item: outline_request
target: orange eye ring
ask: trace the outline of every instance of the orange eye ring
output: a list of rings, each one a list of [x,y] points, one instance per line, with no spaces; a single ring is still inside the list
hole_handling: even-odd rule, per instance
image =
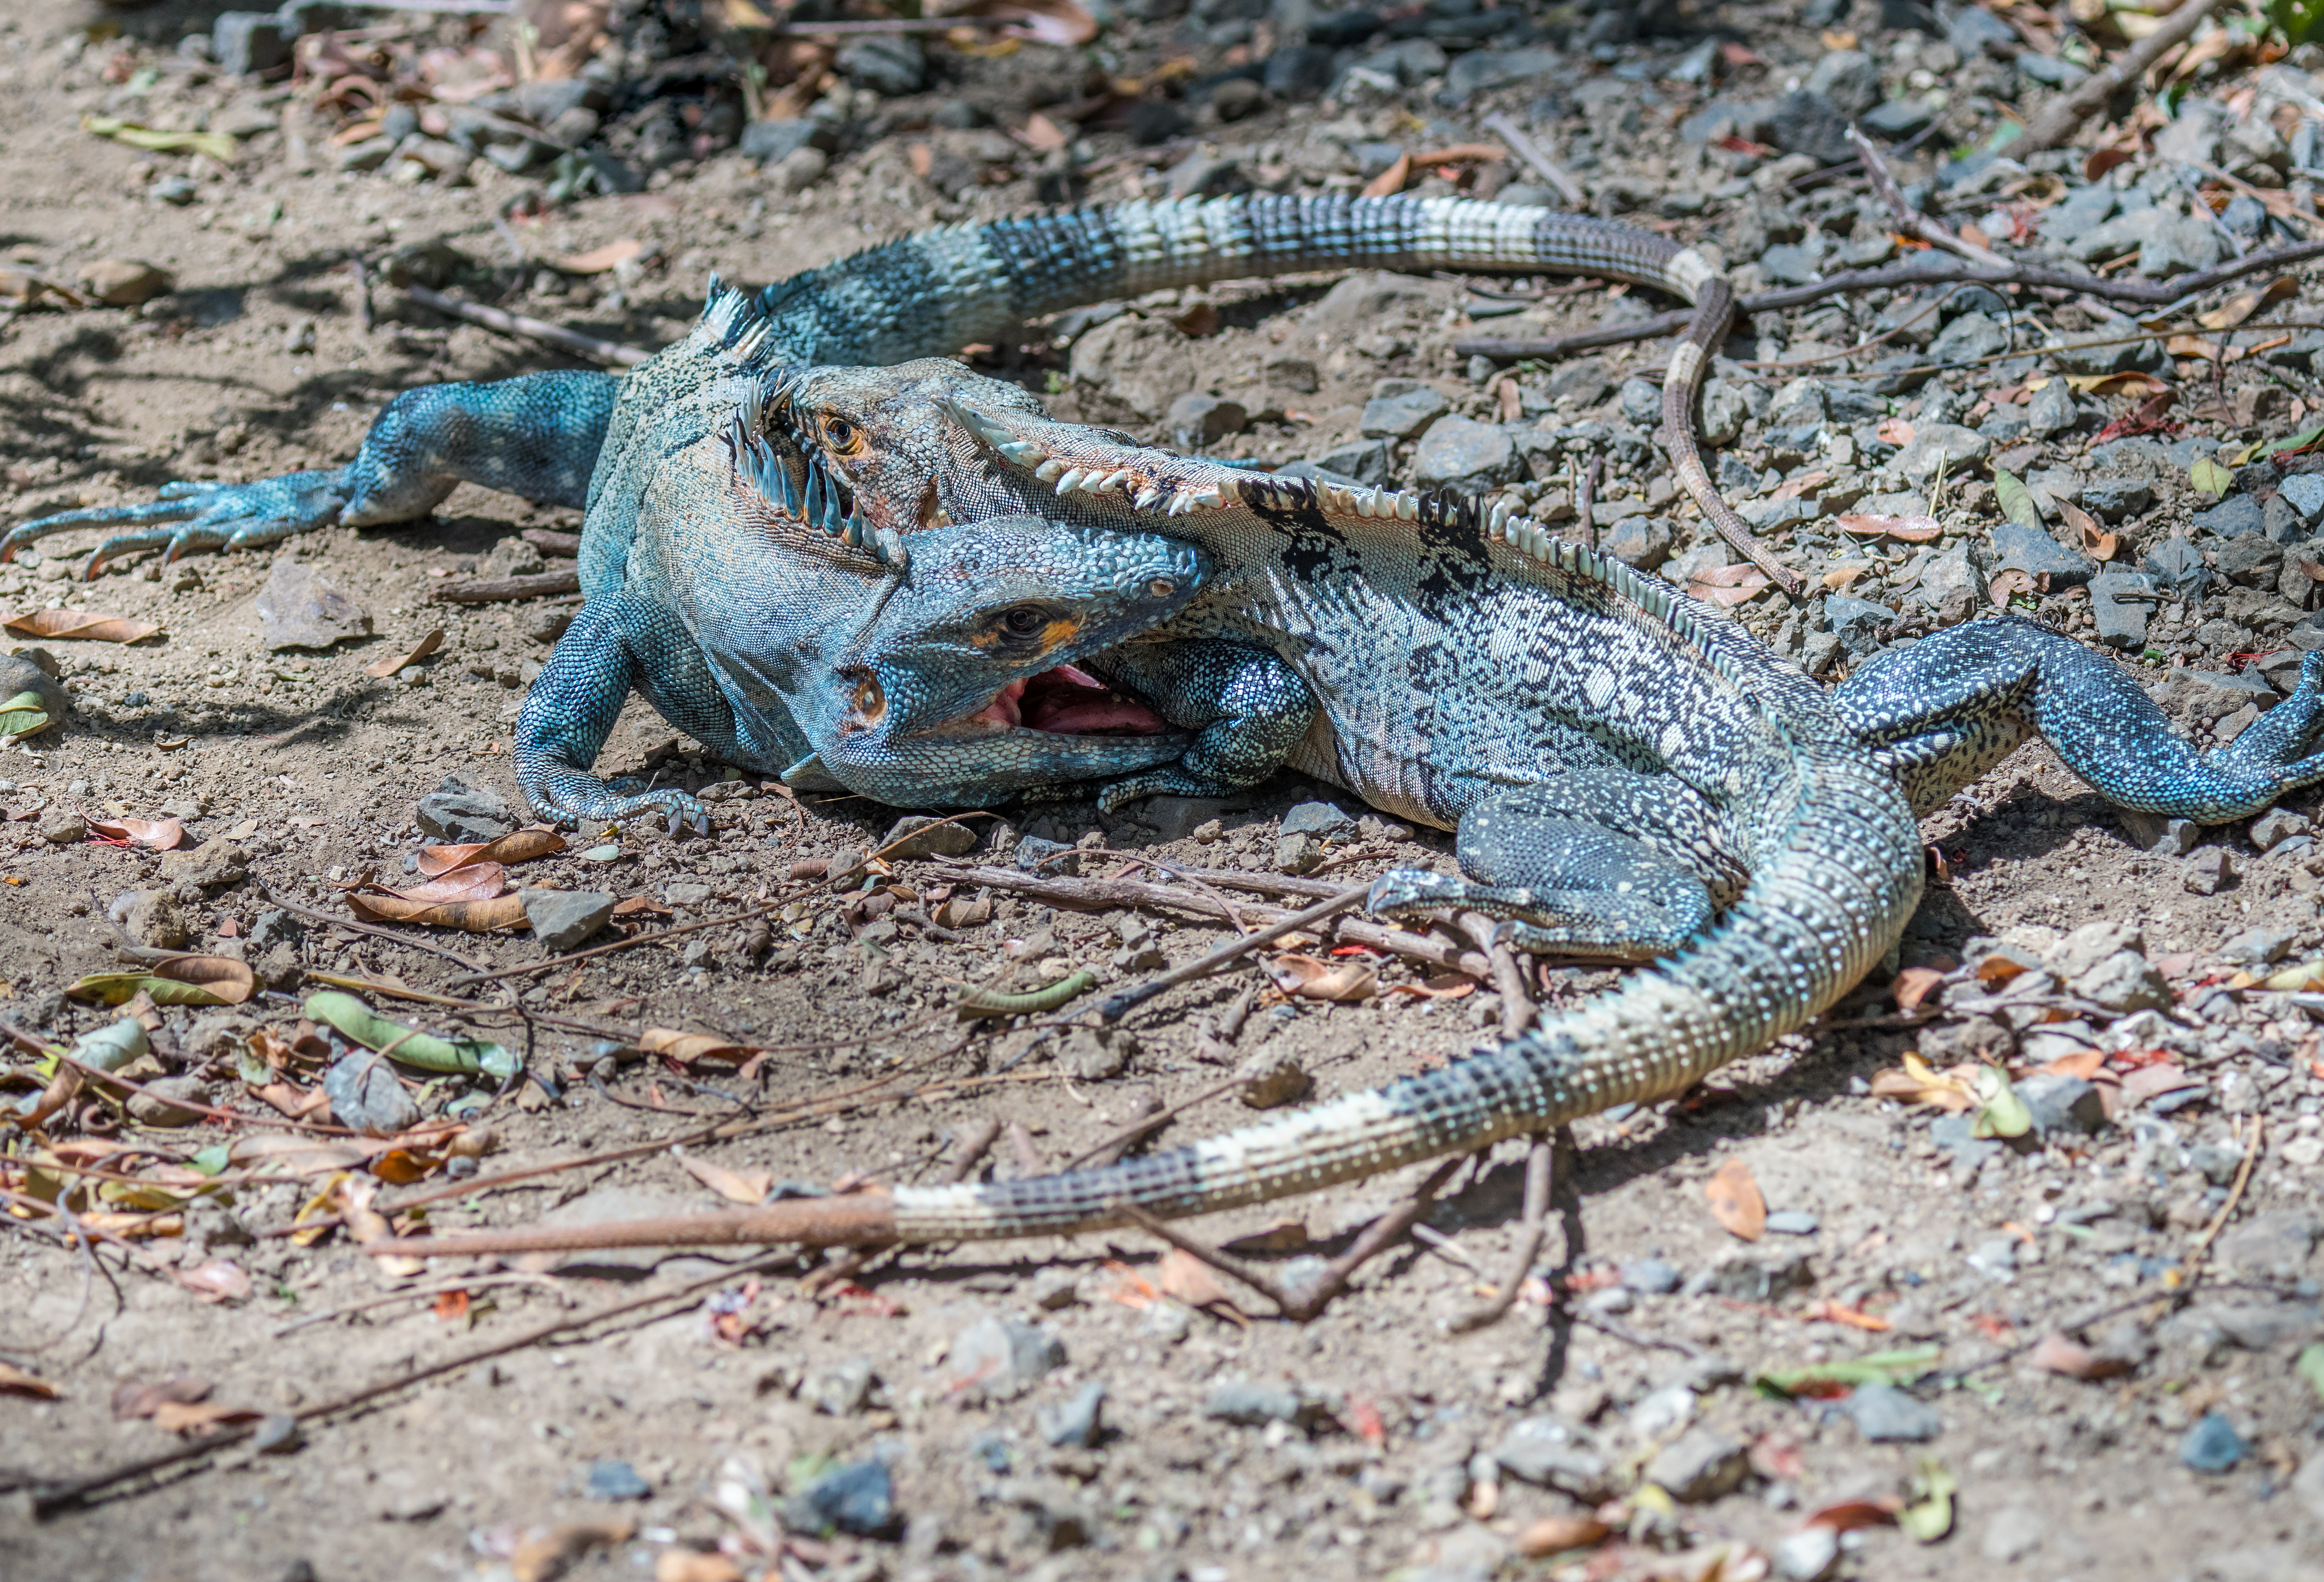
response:
[[[827,414],[821,419],[820,427],[825,444],[835,455],[844,456],[853,455],[863,449],[863,437],[861,431],[851,421],[835,414]]]

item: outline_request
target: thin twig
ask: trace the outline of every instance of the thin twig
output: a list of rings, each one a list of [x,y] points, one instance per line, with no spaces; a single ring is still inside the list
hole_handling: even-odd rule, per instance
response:
[[[1002,1133],[1000,1121],[984,1116],[971,1124],[957,1138],[950,1158],[934,1183],[942,1187],[959,1183],[972,1172]],[[855,1277],[879,1258],[895,1255],[899,1248],[853,1248],[839,1258],[818,1267],[800,1281],[798,1293],[808,1297],[834,1283]]]
[[[546,1275],[526,1272],[473,1276],[437,1285],[388,1292],[337,1308],[302,1316],[272,1328],[271,1337],[279,1339],[297,1331],[341,1318],[405,1301],[432,1298],[475,1290],[515,1284],[533,1284],[558,1291],[557,1281]]]
[[[448,989],[512,977],[524,976],[687,934],[744,922],[778,911],[782,903],[771,902],[736,914],[640,934],[604,945],[512,967],[490,970],[471,964],[473,970],[450,979],[446,985]]]
[[[2253,1172],[2261,1148],[2264,1124],[2264,1117],[2255,1114],[2251,1138],[2228,1194],[2213,1219],[2191,1249],[2188,1265],[2190,1270],[2200,1263],[2212,1243],[2221,1231],[2239,1203]]]
[[[1552,162],[1527,134],[1501,111],[1487,116],[1479,125],[1504,139],[1518,157],[1558,190],[1570,207],[1577,210],[1587,208],[1587,196],[1571,176]]]
[[[2131,45],[2102,71],[2095,73],[2071,91],[2052,101],[2009,147],[2013,157],[2050,149],[2071,138],[2084,121],[2105,106],[2117,90],[2139,80],[2163,54],[2190,35],[2218,5],[2219,0],[2184,0],[2153,33]]]
[[[1914,210],[1905,200],[1877,150],[1857,125],[1851,124],[1847,132],[1875,193],[1884,201],[1899,229],[1993,270],[2006,271],[2012,267],[2010,261],[1989,250],[1962,238],[1932,217]]]
[[[1105,1022],[1116,1022],[1131,1010],[1179,984],[1213,974],[1272,940],[1301,929],[1311,928],[1334,915],[1360,904],[1370,892],[1368,884],[1348,888],[1335,896],[1245,934],[1196,959],[1172,969],[1142,985],[1112,995],[1100,1005],[1098,1014]]]
[[[1527,1158],[1519,1237],[1509,1264],[1509,1272],[1488,1301],[1452,1320],[1451,1328],[1457,1333],[1485,1327],[1499,1321],[1511,1308],[1545,1240],[1555,1155],[1554,1133],[1543,1133],[1536,1134]]]
[[[419,284],[404,287],[407,298],[427,308],[507,335],[540,341],[597,361],[622,366],[635,366],[647,361],[655,354],[641,347],[590,337],[548,322],[450,297]]]
[[[270,904],[330,926],[347,929],[446,958],[472,972],[481,973],[485,970],[475,960],[431,942],[374,925],[329,914],[289,900],[274,893],[262,882],[257,886],[261,894]]]

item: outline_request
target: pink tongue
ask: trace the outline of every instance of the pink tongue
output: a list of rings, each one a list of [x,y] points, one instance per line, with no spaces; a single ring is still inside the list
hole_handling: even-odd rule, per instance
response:
[[[1091,734],[1108,733],[1146,735],[1161,734],[1168,727],[1159,717],[1141,704],[1124,699],[1106,698],[1085,704],[1060,699],[1055,706],[1040,708],[1030,722],[1032,728],[1054,734]]]
[[[1008,727],[1015,727],[1022,723],[1018,701],[1026,689],[1027,681],[1020,680],[1008,684],[986,708],[971,717],[972,720],[991,723]]]

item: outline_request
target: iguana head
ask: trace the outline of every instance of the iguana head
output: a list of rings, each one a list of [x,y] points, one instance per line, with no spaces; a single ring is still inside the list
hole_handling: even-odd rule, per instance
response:
[[[1116,695],[1074,663],[1167,621],[1196,597],[1210,571],[1201,550],[1157,535],[1112,531],[1018,515],[930,529],[913,537],[908,568],[872,601],[851,636],[837,647],[825,691],[791,699],[800,725],[819,748],[823,766],[859,793],[902,805],[973,805],[1024,789],[1115,775],[1175,760],[1188,741],[1141,702]]]

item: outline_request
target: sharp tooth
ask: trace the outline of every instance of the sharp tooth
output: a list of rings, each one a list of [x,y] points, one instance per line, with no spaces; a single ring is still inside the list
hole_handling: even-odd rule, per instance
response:
[[[1397,518],[1406,522],[1416,522],[1419,513],[1419,501],[1416,495],[1408,492],[1399,492],[1394,497],[1394,509]]]
[[[1001,454],[1015,464],[1030,466],[1047,455],[1039,447],[1026,441],[1009,441],[997,444],[996,448]]]
[[[1374,492],[1366,488],[1358,488],[1351,491],[1351,508],[1357,515],[1370,520],[1375,513]]]
[[[1172,497],[1168,509],[1168,515],[1178,516],[1191,513],[1194,503],[1191,492],[1180,491]]]
[[[1116,471],[1104,480],[1102,487],[1109,492],[1126,492],[1126,487],[1132,476],[1130,470],[1126,467]]]
[[[1348,491],[1328,483],[1323,483],[1319,486],[1323,503],[1327,510],[1344,513],[1348,507]]]
[[[1511,513],[1511,504],[1506,497],[1496,502],[1491,510],[1489,519],[1489,532],[1492,537],[1499,538],[1502,536],[1504,528]]]
[[[1133,503],[1137,509],[1143,511],[1150,510],[1166,497],[1165,493],[1158,486],[1148,484],[1139,488],[1135,496]]]
[[[810,525],[819,525],[824,513],[825,499],[822,472],[810,462],[807,470],[807,477],[802,515]]]
[[[1055,484],[1069,468],[1067,464],[1060,459],[1053,457],[1043,461],[1035,469],[1035,477],[1045,483]]]
[[[1076,467],[1068,467],[1055,481],[1055,491],[1061,495],[1073,492],[1079,487],[1085,475],[1083,469]]]
[[[1194,504],[1216,508],[1226,504],[1224,490],[1217,486],[1195,493],[1192,497]]]

